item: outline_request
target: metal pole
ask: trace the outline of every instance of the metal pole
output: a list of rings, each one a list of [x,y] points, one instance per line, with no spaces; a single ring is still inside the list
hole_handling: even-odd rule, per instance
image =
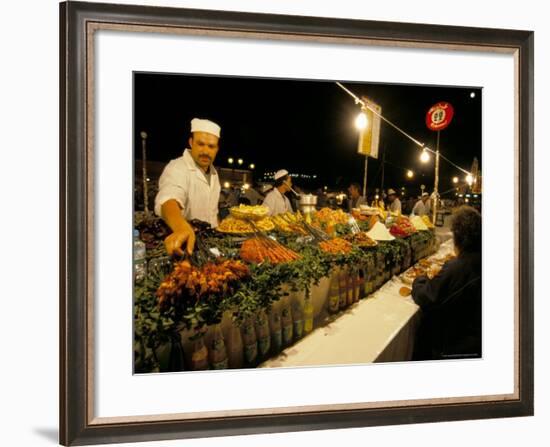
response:
[[[147,218],[149,217],[148,200],[148,186],[147,181],[146,158],[146,144],[147,134],[144,130],[140,134],[142,141],[142,175],[143,185],[144,203],[144,207],[145,217]]]
[[[434,193],[434,197],[433,212],[432,223],[435,225],[437,209],[438,201],[439,193],[438,195],[439,172],[439,164],[440,156],[439,147],[440,135],[440,131],[437,131],[436,153],[435,164],[435,170]]]
[[[368,159],[368,155],[365,155],[364,175],[363,184],[363,196],[366,203],[367,191],[367,177]]]

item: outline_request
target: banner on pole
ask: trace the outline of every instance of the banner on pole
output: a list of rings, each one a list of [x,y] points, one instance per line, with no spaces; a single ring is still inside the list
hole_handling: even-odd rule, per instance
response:
[[[367,156],[378,159],[381,121],[380,115],[382,111],[381,107],[368,99],[369,98],[362,97],[363,101],[367,104],[368,108],[364,111],[367,117],[367,124],[366,128],[360,131],[358,142],[358,153]],[[374,109],[376,113],[372,113]]]

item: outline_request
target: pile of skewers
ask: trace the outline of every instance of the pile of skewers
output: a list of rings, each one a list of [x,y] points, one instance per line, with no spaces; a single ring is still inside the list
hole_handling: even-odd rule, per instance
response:
[[[243,242],[240,251],[240,255],[242,259],[248,262],[255,263],[269,262],[274,264],[288,262],[296,260],[300,258],[300,255],[268,237],[257,236]]]

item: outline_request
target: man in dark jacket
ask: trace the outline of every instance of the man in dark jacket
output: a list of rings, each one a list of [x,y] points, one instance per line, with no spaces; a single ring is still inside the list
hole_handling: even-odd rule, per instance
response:
[[[412,296],[415,302],[421,307],[423,315],[416,339],[413,360],[461,358],[477,358],[481,357],[481,247],[481,214],[472,207],[462,206],[454,212],[451,228],[457,257],[447,262],[439,273],[431,279],[425,276],[418,277],[413,283]]]

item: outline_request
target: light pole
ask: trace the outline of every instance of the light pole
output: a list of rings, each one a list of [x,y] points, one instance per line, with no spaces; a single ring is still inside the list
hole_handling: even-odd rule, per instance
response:
[[[140,134],[142,142],[142,179],[143,183],[144,205],[144,211],[145,217],[147,220],[149,216],[148,203],[148,186],[147,181],[146,158],[146,144],[147,134],[145,131],[141,131]]]

